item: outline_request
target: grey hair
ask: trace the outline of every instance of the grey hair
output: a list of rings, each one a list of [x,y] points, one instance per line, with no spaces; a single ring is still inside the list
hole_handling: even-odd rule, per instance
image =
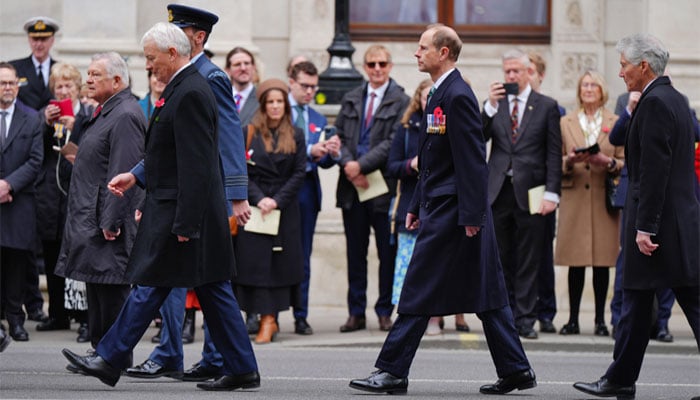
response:
[[[529,68],[531,63],[528,54],[517,49],[513,49],[506,52],[502,54],[502,61],[514,59],[520,60],[525,68]]]
[[[619,40],[616,46],[616,50],[626,58],[631,64],[638,64],[645,60],[648,64],[655,76],[663,76],[669,57],[669,52],[659,39],[649,34],[635,34],[623,38]]]
[[[191,45],[186,35],[182,30],[182,29],[173,24],[164,22],[158,22],[143,35],[141,42],[142,47],[147,41],[153,41],[160,51],[167,52],[170,47],[174,48],[180,57],[189,57],[191,50]]]
[[[102,53],[98,53],[92,56],[92,60],[93,62],[101,60],[105,60],[106,73],[110,79],[118,75],[126,88],[130,85],[129,72],[126,62],[120,54],[116,52],[106,52]]]

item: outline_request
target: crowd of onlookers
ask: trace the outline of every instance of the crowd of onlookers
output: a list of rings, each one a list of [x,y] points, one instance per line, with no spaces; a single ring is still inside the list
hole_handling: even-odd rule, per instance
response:
[[[423,115],[433,82],[423,80],[410,96],[391,76],[392,58],[387,47],[372,44],[363,55],[362,65],[367,81],[344,95],[332,126],[313,106],[319,83],[319,69],[303,56],[291,58],[285,79],[260,79],[254,54],[239,46],[228,52],[223,70],[234,103],[228,105],[245,142],[248,194],[254,221],[277,220],[272,229],[230,222],[236,258],[236,274],[230,278],[249,332],[259,344],[273,341],[279,329],[277,313],[293,308],[295,334],[310,335],[309,288],[314,231],[322,197],[318,168],[339,168],[335,205],[341,209],[346,242],[348,319],[339,327],[341,333],[366,329],[368,248],[373,231],[379,263],[379,294],[374,306],[379,329],[389,332],[418,233],[406,228],[406,214],[418,177],[422,127],[445,132],[440,114]],[[69,330],[73,321],[79,323],[77,341],[96,345],[114,321],[132,287],[124,274],[137,229],[143,195],[140,189],[121,199],[109,193],[106,182],[119,173],[128,171],[142,160],[148,123],[159,120],[152,115],[163,105],[165,85],[149,70],[149,90],[136,108],[116,109],[111,98],[132,96],[126,64],[115,52],[94,55],[85,78],[74,65],[55,61],[49,54],[60,24],[48,17],[35,17],[25,24],[32,55],[0,65],[2,162],[0,181],[2,268],[2,314],[8,325],[6,334],[18,341],[29,340],[24,318],[39,322],[37,331]],[[490,142],[488,192],[500,257],[516,328],[522,338],[536,339],[539,333],[557,333],[553,321],[557,311],[554,265],[567,266],[569,319],[558,331],[562,335],[580,334],[579,317],[586,267],[591,267],[595,304],[594,335],[610,336],[605,313],[611,267],[616,266],[610,320],[613,337],[620,316],[622,255],[620,248],[626,178],[624,150],[626,125],[640,97],[639,91],[622,94],[611,111],[607,84],[600,72],[586,71],[578,78],[575,109],[567,111],[540,91],[546,65],[541,55],[513,50],[503,55],[503,82],[493,82],[483,106],[483,137]],[[179,314],[151,339],[165,346],[172,339],[193,342],[199,301],[192,290],[180,289],[175,309]],[[674,339],[667,326],[674,300],[671,290],[658,290],[658,314],[649,336],[665,343]],[[188,372],[193,380],[215,369],[215,354]],[[208,33],[200,38],[191,35],[193,61],[211,55],[194,49],[207,42]],[[445,322],[439,314],[430,320],[425,334],[441,334]],[[43,264],[48,293],[48,316],[39,287],[39,268]],[[470,331],[462,313],[456,315],[456,331]],[[144,363],[132,374],[144,376]],[[533,188],[535,182],[547,182],[543,187]],[[498,134],[506,129],[508,141]],[[161,315],[153,315],[160,327]]]

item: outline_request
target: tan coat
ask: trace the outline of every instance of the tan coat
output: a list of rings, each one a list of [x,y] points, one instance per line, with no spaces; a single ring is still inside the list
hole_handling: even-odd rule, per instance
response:
[[[564,116],[561,120],[563,172],[557,234],[556,239],[555,264],[565,266],[614,266],[619,250],[619,213],[612,215],[607,212],[605,205],[605,180],[607,169],[603,167],[597,167],[578,162],[571,170],[565,165],[566,155],[572,147],[585,147],[584,133],[580,126],[577,112]],[[624,146],[616,147],[610,144],[608,135],[618,117],[604,108],[603,113],[602,131],[597,139],[601,152],[616,159],[617,163],[612,171],[619,174],[624,162]]]

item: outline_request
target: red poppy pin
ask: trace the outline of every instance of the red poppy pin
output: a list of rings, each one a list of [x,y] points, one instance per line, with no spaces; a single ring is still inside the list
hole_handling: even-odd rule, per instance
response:
[[[435,118],[439,120],[443,115],[443,110],[438,106],[433,110],[433,114]]]
[[[155,108],[159,108],[163,106],[165,104],[165,100],[164,98],[160,98],[154,103]]]
[[[610,128],[607,126],[603,126],[602,128],[602,132],[607,134],[608,133],[610,132]]]
[[[314,123],[310,123],[309,126],[309,132],[311,132],[315,133],[317,129],[316,125]]]

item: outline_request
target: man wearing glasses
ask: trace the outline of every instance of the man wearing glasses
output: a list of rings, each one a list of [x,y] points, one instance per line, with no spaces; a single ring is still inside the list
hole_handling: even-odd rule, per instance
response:
[[[340,154],[340,141],[336,135],[330,136],[330,132],[324,131],[327,121],[325,117],[309,106],[318,88],[318,71],[314,64],[308,61],[302,61],[295,64],[290,71],[289,84],[290,88],[289,97],[294,125],[304,130],[307,149],[307,160],[305,180],[299,194],[299,205],[301,214],[302,244],[304,255],[304,279],[301,285],[301,307],[294,307],[295,333],[302,335],[311,335],[313,331],[306,319],[308,315],[308,307],[310,272],[310,259],[312,250],[313,238],[318,213],[321,208],[321,187],[318,172],[318,167],[329,168],[334,165]]]
[[[340,328],[340,332],[350,332],[367,328],[365,315],[367,279],[367,262],[370,228],[374,228],[379,264],[379,296],[375,305],[375,311],[378,316],[380,331],[390,331],[392,324],[390,316],[393,310],[391,302],[394,256],[390,240],[389,220],[387,216],[390,200],[395,187],[395,180],[386,180],[390,192],[363,202],[359,201],[356,188],[369,188],[367,175],[375,171],[384,169],[391,144],[393,133],[409,101],[404,89],[389,77],[393,65],[389,51],[381,45],[375,45],[368,48],[364,56],[364,69],[369,81],[346,94],[341,101],[341,108],[336,123],[343,148],[338,163],[341,169],[337,189],[337,204],[342,210],[346,239],[349,289],[347,298],[349,317]]]

